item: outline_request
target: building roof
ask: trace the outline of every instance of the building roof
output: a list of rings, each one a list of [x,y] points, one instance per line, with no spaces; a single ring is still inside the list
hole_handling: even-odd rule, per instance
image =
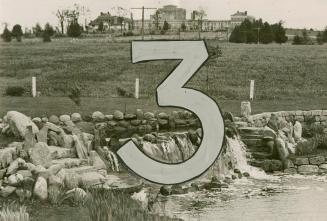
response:
[[[243,12],[237,11],[236,13],[231,15],[232,16],[247,16],[247,11]]]
[[[99,25],[101,21],[102,22],[109,22],[114,25],[120,24],[120,18],[121,17],[112,15],[108,12],[106,13],[102,13],[102,11],[99,16],[94,20],[93,19],[90,23],[90,25]],[[129,18],[124,17],[123,19],[125,22],[129,22],[132,20]]]

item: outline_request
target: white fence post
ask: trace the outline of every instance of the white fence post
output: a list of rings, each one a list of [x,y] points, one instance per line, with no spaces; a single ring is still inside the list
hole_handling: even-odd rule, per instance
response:
[[[251,80],[250,83],[250,100],[252,101],[254,98],[254,80]]]
[[[37,93],[36,88],[36,77],[32,77],[32,96],[35,97],[37,96],[37,94],[36,91]]]
[[[138,99],[139,99],[139,78],[136,78],[135,83],[135,98]]]

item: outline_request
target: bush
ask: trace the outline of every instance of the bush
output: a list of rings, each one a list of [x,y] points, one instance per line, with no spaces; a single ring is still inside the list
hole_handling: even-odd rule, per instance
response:
[[[82,28],[81,27],[76,20],[75,22],[71,22],[68,27],[67,29],[67,33],[69,37],[78,37],[80,36],[82,32]]]
[[[10,42],[12,39],[12,35],[10,31],[9,31],[7,27],[5,27],[5,28],[2,35],[1,36],[2,39],[6,42]]]
[[[123,36],[134,36],[134,33],[131,31],[127,31],[129,32],[125,32],[124,31]]]
[[[51,38],[49,34],[46,32],[44,32],[42,38],[43,38],[43,42],[51,42]]]
[[[133,97],[133,94],[129,92],[125,89],[121,87],[118,87],[116,88],[118,96],[125,97]]]
[[[23,87],[19,86],[10,86],[6,88],[5,95],[10,96],[21,96],[25,93],[25,89]]]

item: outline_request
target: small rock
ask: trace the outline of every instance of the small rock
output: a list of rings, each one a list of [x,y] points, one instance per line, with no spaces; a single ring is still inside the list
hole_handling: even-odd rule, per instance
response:
[[[244,172],[243,175],[245,177],[250,177],[250,174],[248,172]]]
[[[161,186],[160,191],[159,191],[161,195],[166,196],[171,195],[172,190],[171,189],[170,187],[166,186]]]
[[[299,166],[300,165],[305,165],[309,164],[309,159],[304,157],[299,157],[301,158],[297,158],[296,157],[295,162],[294,164]]]
[[[144,118],[144,114],[142,110],[141,109],[137,109],[136,112],[137,119],[142,120]]]
[[[116,120],[123,120],[124,119],[124,115],[123,112],[122,112],[118,110],[116,110],[115,112],[114,110],[113,118]]]
[[[156,137],[152,134],[146,134],[143,138],[144,140],[149,142],[154,143],[156,141]]]
[[[234,174],[233,173],[231,177],[233,180],[237,179],[237,176]]]
[[[14,161],[13,161],[7,169],[7,174],[10,175],[16,173],[20,167],[21,168],[26,167],[26,163],[25,160],[21,159],[23,158],[18,158]]]
[[[37,180],[34,187],[34,195],[38,197],[38,198],[42,200],[46,200],[48,198],[48,194],[47,183],[46,179],[40,176],[37,179]]]
[[[294,168],[288,168],[284,170],[284,173],[291,174],[297,174],[297,170]]]
[[[42,117],[42,119],[41,119],[43,123],[45,123],[49,121],[50,120],[46,117]]]
[[[30,170],[18,170],[17,173],[18,174],[22,175],[24,179],[25,178],[28,177],[32,177],[32,174]]]
[[[105,117],[105,116],[102,112],[98,111],[97,111],[93,113],[92,116],[93,121],[97,122],[101,122],[104,121]]]
[[[325,157],[323,156],[317,156],[309,158],[309,160],[310,164],[315,165],[319,165],[325,163]]]
[[[178,195],[181,194],[185,194],[186,192],[182,187],[181,185],[177,184],[175,186],[174,184],[171,188],[171,193],[174,194]]]
[[[239,169],[235,168],[234,171],[234,173],[241,173],[241,171]]]
[[[134,114],[131,114],[129,113],[125,115],[124,118],[124,119],[128,120],[132,120],[137,118],[138,117]]]
[[[16,174],[18,173],[14,174],[13,174],[8,177],[8,184],[12,186],[17,186],[23,181],[24,177],[20,174]]]
[[[60,121],[63,122],[70,121],[71,120],[69,115],[61,115],[59,118]]]
[[[57,125],[58,123],[59,125],[60,120],[59,122],[59,118],[55,115],[53,115],[49,117],[49,122]]]
[[[144,112],[144,119],[149,120],[151,120],[155,118],[155,117],[154,113],[150,112],[146,112],[145,114]]]
[[[49,179],[48,180],[49,186],[54,186],[52,185],[62,187],[64,186],[64,181],[61,177],[54,175],[50,175]]]
[[[164,119],[168,120],[169,119],[169,115],[166,113],[164,112],[162,112],[158,114],[158,116],[160,119]]]
[[[41,118],[37,117],[36,117],[32,119],[32,123],[33,122],[36,124],[40,124],[42,122]]]
[[[73,113],[71,116],[71,121],[75,123],[75,122],[79,122],[82,121],[82,118],[80,114],[78,113]]]
[[[84,187],[88,187],[103,184],[104,182],[104,176],[97,172],[88,172],[81,175],[80,176],[81,182],[83,186]]]
[[[304,175],[317,174],[319,171],[319,167],[316,165],[301,165],[299,166],[298,167],[298,171],[299,173]]]
[[[114,116],[112,115],[105,115],[105,120],[110,121],[114,119]]]

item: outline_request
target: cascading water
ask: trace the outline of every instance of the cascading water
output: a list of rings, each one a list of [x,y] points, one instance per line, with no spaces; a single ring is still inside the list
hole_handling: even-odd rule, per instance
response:
[[[106,157],[109,163],[110,163],[111,169],[111,170],[115,172],[119,172],[119,170],[120,172],[118,159],[115,153],[109,150],[106,150],[107,157],[106,155]]]

